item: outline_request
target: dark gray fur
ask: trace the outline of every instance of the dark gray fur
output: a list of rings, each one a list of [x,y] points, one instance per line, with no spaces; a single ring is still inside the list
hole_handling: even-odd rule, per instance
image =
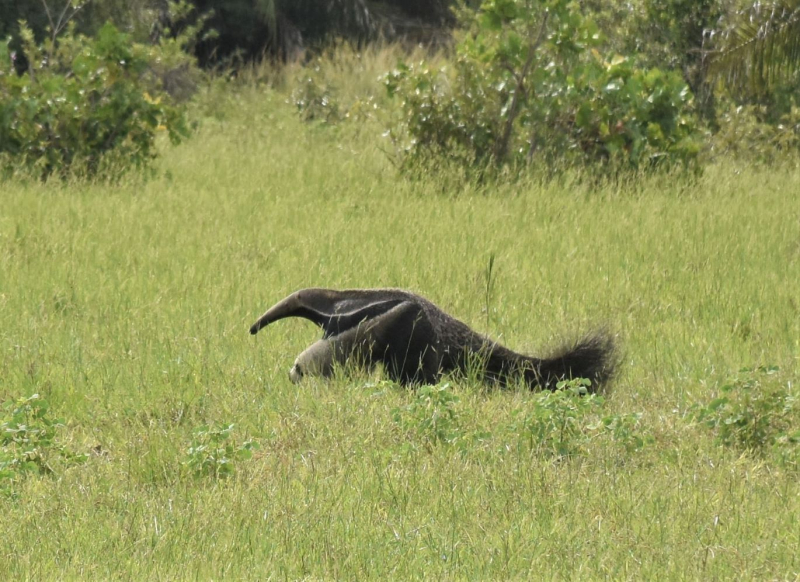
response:
[[[324,337],[300,355],[291,371],[294,380],[309,374],[330,375],[336,365],[354,360],[369,367],[382,362],[389,377],[403,384],[435,383],[444,373],[466,370],[474,364],[487,381],[505,384],[521,376],[530,387],[554,388],[559,380],[578,377],[590,378],[594,391],[611,377],[615,361],[613,340],[607,335],[599,332],[563,349],[551,357],[540,359],[519,354],[477,333],[424,298],[408,291],[393,289],[338,290],[310,288],[295,292],[268,310],[250,329],[251,335],[275,321],[288,317],[303,317],[322,327]]]

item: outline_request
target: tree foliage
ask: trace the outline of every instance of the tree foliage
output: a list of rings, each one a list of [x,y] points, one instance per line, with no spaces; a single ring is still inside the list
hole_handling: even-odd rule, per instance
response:
[[[604,162],[611,166],[647,167],[660,162],[689,162],[697,155],[696,130],[691,112],[692,94],[678,73],[636,67],[632,60],[618,55],[603,57],[599,51],[603,36],[593,21],[583,15],[579,3],[562,0],[486,0],[477,13],[462,11],[465,30],[458,38],[453,66],[434,69],[425,64],[402,65],[385,79],[388,92],[402,100],[403,119],[393,130],[393,137],[400,146],[404,165],[415,166],[444,158],[465,167],[483,167],[543,160],[550,167],[573,163]]]
[[[733,15],[727,25],[716,31],[715,49],[710,58],[711,72],[723,81],[737,96],[747,96],[757,99],[763,99],[773,90],[785,83],[796,83],[800,61],[800,0],[779,0],[765,3],[757,2]]]
[[[332,37],[344,38],[359,44],[380,37],[391,37],[401,30],[407,33],[411,22],[423,26],[442,27],[452,22],[450,7],[452,0],[402,0],[390,3],[381,3],[368,0],[224,0],[188,0],[197,14],[209,15],[203,29],[207,32],[213,30],[215,34],[205,38],[196,46],[196,53],[202,64],[212,65],[231,60],[253,61],[266,56],[283,60],[294,60],[308,47],[315,47]],[[185,24],[183,19],[177,26]]]

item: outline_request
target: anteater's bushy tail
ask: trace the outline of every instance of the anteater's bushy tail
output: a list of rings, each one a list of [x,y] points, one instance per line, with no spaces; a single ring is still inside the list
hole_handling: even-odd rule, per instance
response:
[[[548,389],[555,389],[558,382],[565,379],[578,378],[586,378],[591,380],[590,392],[596,392],[613,377],[618,357],[614,341],[609,333],[602,331],[586,337],[574,344],[563,348],[552,357],[543,359],[531,359],[534,364],[533,368],[526,373],[526,381],[532,386],[538,386]]]

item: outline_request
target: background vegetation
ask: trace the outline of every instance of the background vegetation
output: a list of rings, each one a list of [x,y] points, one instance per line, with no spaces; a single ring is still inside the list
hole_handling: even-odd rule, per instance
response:
[[[77,165],[94,173],[102,158],[129,158],[133,166],[148,163],[156,130],[166,128],[174,142],[188,134],[181,104],[197,90],[200,74],[184,50],[206,68],[232,67],[236,76],[256,63],[304,63],[308,69],[297,103],[305,118],[337,122],[348,113],[337,100],[337,83],[319,83],[319,57],[338,37],[359,51],[376,40],[393,39],[427,48],[413,60],[407,53],[382,72],[391,100],[370,100],[370,108],[382,108],[397,165],[408,171],[454,168],[467,173],[536,171],[550,176],[575,165],[589,165],[599,174],[681,166],[697,170],[716,157],[734,155],[749,161],[771,163],[782,156],[796,157],[800,140],[800,108],[797,101],[800,64],[800,7],[791,2],[750,5],[732,0],[617,3],[562,0],[490,0],[451,7],[446,1],[424,5],[409,1],[390,5],[362,0],[315,2],[232,0],[226,2],[143,0],[126,5],[109,0],[77,4],[68,1],[10,7],[0,25],[0,32],[10,35],[2,54],[0,130],[6,169],[20,164],[38,167],[44,175]],[[417,33],[401,23],[415,22]]]
[[[799,341],[800,217],[795,185],[799,179],[791,114],[791,76],[764,79],[761,96],[728,88],[680,53],[673,67],[660,58],[689,26],[677,4],[661,12],[663,44],[627,53],[628,34],[656,4],[640,3],[624,19],[618,6],[590,4],[603,41],[568,58],[577,71],[591,61],[612,65],[618,53],[630,73],[688,85],[695,97],[680,114],[691,118],[700,171],[687,173],[682,165],[641,164],[612,171],[600,155],[545,170],[510,158],[488,173],[436,154],[420,172],[401,173],[410,111],[402,104],[413,91],[386,92],[400,61],[422,79],[426,71],[451,71],[460,49],[439,53],[399,46],[336,44],[285,66],[253,65],[223,74],[201,73],[177,50],[202,37],[203,20],[174,38],[175,30],[127,27],[121,19],[111,38],[143,52],[140,77],[129,77],[116,97],[172,108],[195,132],[177,148],[154,126],[147,172],[43,172],[11,162],[0,195],[0,566],[1,578],[490,578],[688,578],[795,579],[800,572],[798,463],[800,459]],[[330,382],[289,383],[287,369],[319,332],[304,321],[286,321],[253,338],[247,328],[266,306],[297,288],[313,285],[337,287],[399,286],[420,292],[477,329],[520,351],[539,355],[598,326],[609,326],[623,347],[620,374],[608,393],[582,398],[580,380],[555,393],[489,389],[468,375],[410,391],[349,369]],[[87,4],[58,38],[82,55],[95,55],[102,36],[78,16],[89,13]],[[629,111],[649,100],[638,95],[612,101],[600,90],[590,111]],[[16,78],[5,62],[0,94],[4,106],[17,83],[39,83],[38,67]],[[490,39],[467,57],[497,56],[494,34],[480,26],[457,40]],[[500,55],[521,72],[530,43]],[[694,73],[709,82],[708,109],[699,109]],[[75,81],[65,66],[42,90]],[[6,107],[1,127],[18,129],[21,118]],[[489,77],[502,68],[489,58],[476,74]],[[513,127],[523,144],[531,125]],[[28,102],[34,115],[47,110],[43,103]]]
[[[194,139],[161,155],[154,179],[123,178],[114,186],[73,183],[6,182],[0,219],[0,391],[5,401],[38,393],[62,427],[52,430],[52,445],[89,458],[80,464],[48,448],[49,473],[13,473],[0,520],[3,577],[345,577],[691,577],[794,578],[799,568],[797,448],[789,442],[799,419],[783,405],[797,394],[799,336],[796,281],[800,279],[800,221],[792,187],[800,177],[794,168],[762,170],[726,163],[713,166],[694,183],[645,177],[635,188],[591,186],[573,176],[543,185],[533,181],[493,186],[456,185],[446,178],[400,180],[375,142],[347,126],[310,126],[299,120],[283,94],[259,88],[211,94],[204,105],[219,115],[206,118]],[[253,339],[247,327],[266,306],[298,287],[323,284],[338,287],[386,285],[416,289],[480,330],[522,351],[541,354],[597,325],[611,325],[625,350],[619,378],[601,403],[573,397],[554,402],[523,390],[492,391],[467,378],[415,393],[358,374],[329,381],[290,385],[286,369],[319,332],[308,323],[288,321]],[[727,396],[732,418],[741,418],[743,385],[755,381],[782,400],[750,405],[750,426],[765,415],[772,431],[764,442],[719,431],[700,408],[728,414],[713,400]],[[780,367],[773,375],[738,371],[759,365]],[[491,292],[487,300],[486,268],[493,256]]]

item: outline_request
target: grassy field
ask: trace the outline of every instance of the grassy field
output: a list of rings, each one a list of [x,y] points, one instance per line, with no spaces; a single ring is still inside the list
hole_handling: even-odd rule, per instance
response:
[[[800,575],[800,482],[796,467],[718,444],[712,432],[688,419],[689,407],[718,397],[722,384],[743,366],[778,365],[777,382],[796,392],[800,368],[800,170],[713,166],[694,184],[662,176],[629,187],[593,186],[570,179],[542,186],[534,182],[478,188],[435,177],[409,182],[398,177],[369,128],[322,127],[300,123],[280,92],[252,89],[217,104],[191,142],[164,151],[154,179],[127,178],[117,185],[3,183],[0,198],[0,398],[4,401],[39,393],[65,423],[55,442],[89,458],[79,465],[51,454],[52,473],[15,480],[12,494],[0,498],[0,579],[600,579],[798,579]],[[247,328],[270,304],[303,286],[354,287],[396,286],[416,290],[477,329],[520,351],[539,355],[602,325],[616,333],[623,350],[619,374],[604,402],[582,419],[574,456],[560,458],[533,444],[522,419],[537,415],[542,399],[524,390],[493,391],[465,379],[453,378],[446,393],[458,398],[444,424],[450,435],[440,440],[424,421],[444,410],[414,392],[359,374],[294,386],[286,374],[295,356],[319,336],[316,327],[302,320],[286,320],[252,338]],[[250,439],[259,446],[251,458],[235,460],[230,478],[195,475],[189,463],[195,428],[232,425],[233,452]],[[590,427],[594,418],[642,414],[633,432],[644,437],[635,448]],[[486,275],[493,256],[492,283],[488,297]]]

